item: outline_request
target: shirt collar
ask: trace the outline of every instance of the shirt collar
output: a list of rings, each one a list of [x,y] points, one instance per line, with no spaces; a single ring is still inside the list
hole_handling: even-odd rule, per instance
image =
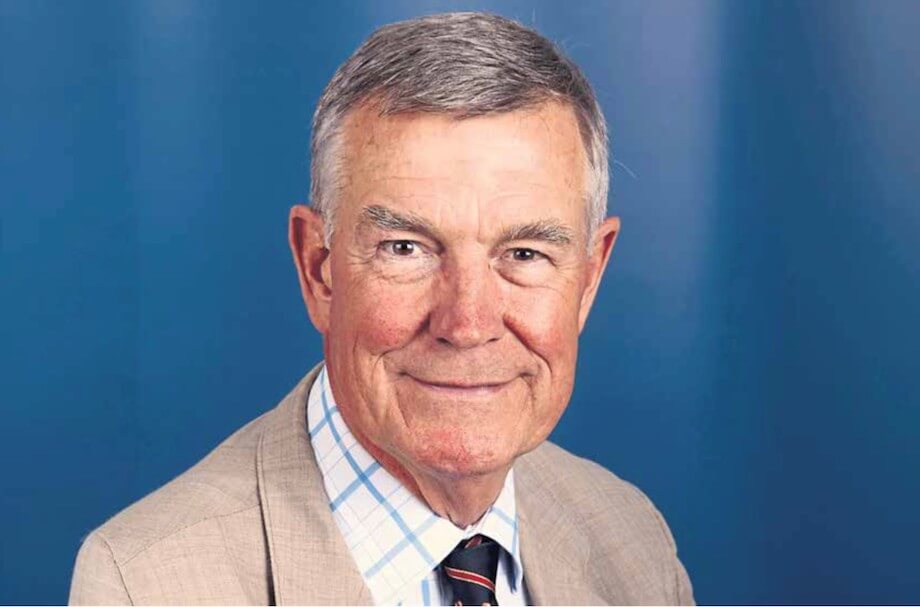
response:
[[[307,407],[307,421],[311,440],[335,520],[377,604],[393,604],[412,591],[462,540],[481,533],[495,540],[511,557],[511,566],[507,568],[511,589],[520,588],[523,574],[519,550],[513,471],[509,471],[499,497],[478,522],[464,529],[437,515],[421,500],[409,491],[357,442],[341,415],[332,393],[324,365],[310,392]]]

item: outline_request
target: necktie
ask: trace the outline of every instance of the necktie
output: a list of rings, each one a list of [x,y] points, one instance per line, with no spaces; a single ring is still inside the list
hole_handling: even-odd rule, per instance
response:
[[[460,542],[448,556],[440,563],[446,587],[450,588],[455,605],[497,605],[495,586],[500,547],[496,542],[482,535],[477,535],[467,540]]]

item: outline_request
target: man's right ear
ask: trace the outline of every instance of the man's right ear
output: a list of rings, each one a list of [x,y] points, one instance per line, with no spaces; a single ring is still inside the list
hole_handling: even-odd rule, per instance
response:
[[[297,271],[302,293],[311,321],[319,332],[325,336],[328,327],[332,288],[330,252],[325,246],[324,237],[324,222],[322,217],[313,209],[305,205],[296,205],[291,208],[289,218],[289,243]]]

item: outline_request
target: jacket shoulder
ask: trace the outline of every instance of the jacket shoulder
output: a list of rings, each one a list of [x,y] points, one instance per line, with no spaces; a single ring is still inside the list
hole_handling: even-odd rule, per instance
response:
[[[516,470],[527,479],[528,484],[537,484],[566,512],[588,531],[596,527],[613,528],[624,527],[623,531],[641,534],[657,542],[663,542],[665,549],[673,545],[673,540],[661,514],[646,495],[637,487],[593,461],[577,456],[547,440],[538,448],[521,458]]]
[[[576,510],[581,516],[593,516],[596,509],[609,513],[612,503],[638,515],[652,514],[648,507],[654,508],[646,495],[633,484],[623,479],[604,467],[588,459],[577,456],[550,441],[546,441],[536,449],[521,458],[519,466],[525,474],[536,477],[537,481],[557,498]]]
[[[622,572],[622,582],[627,585],[640,584],[655,589],[656,602],[693,604],[692,589],[686,571],[678,559],[675,541],[665,519],[650,499],[639,488],[593,461],[579,457],[546,440],[539,448],[519,458],[515,469],[516,483],[520,482],[522,489],[540,495],[543,501],[542,507],[555,508],[562,512],[582,544],[589,547],[592,569],[610,574],[596,580],[600,588],[616,577],[613,572]],[[638,595],[646,595],[637,586]]]
[[[258,496],[256,460],[259,442],[269,411],[240,428],[193,466],[172,480],[116,514],[89,534],[84,544],[90,544],[87,549],[106,547],[116,563],[122,564],[160,541],[212,519],[230,515],[258,506]]]

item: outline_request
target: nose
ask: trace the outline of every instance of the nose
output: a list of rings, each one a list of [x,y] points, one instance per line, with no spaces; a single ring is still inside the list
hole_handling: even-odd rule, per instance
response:
[[[449,262],[445,265],[440,277],[435,304],[432,309],[430,319],[430,332],[440,343],[448,344],[460,349],[469,349],[499,339],[505,331],[504,318],[504,300],[495,275],[486,259]]]

